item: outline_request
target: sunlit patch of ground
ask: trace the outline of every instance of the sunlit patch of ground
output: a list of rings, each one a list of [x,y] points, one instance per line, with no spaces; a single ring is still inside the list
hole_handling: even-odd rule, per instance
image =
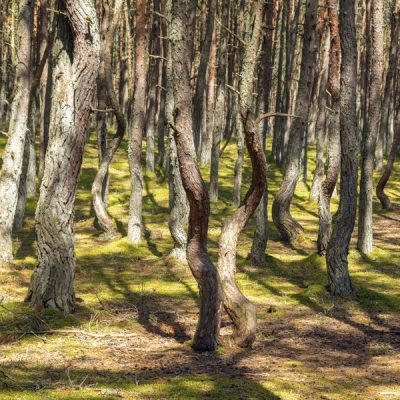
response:
[[[189,345],[197,322],[198,289],[186,264],[174,261],[169,255],[172,245],[168,230],[168,189],[160,174],[144,174],[144,239],[138,247],[125,240],[128,214],[129,178],[125,148],[119,151],[111,169],[110,212],[117,221],[122,238],[110,242],[94,227],[94,216],[90,204],[90,188],[96,169],[97,156],[93,134],[86,151],[76,205],[76,251],[77,255],[76,288],[79,309],[72,317],[50,310],[38,314],[23,302],[36,258],[33,222],[35,200],[29,200],[27,223],[15,236],[16,265],[0,273],[0,399],[7,399],[230,399],[381,399],[400,398],[400,210],[382,212],[376,201],[374,218],[375,250],[369,257],[360,255],[353,247],[350,253],[350,268],[356,294],[350,299],[332,299],[326,292],[325,260],[314,253],[318,219],[316,204],[308,200],[313,168],[313,148],[310,152],[311,164],[307,184],[299,183],[292,209],[293,214],[305,228],[304,238],[292,248],[282,243],[271,223],[267,263],[260,267],[251,266],[247,258],[255,225],[253,220],[242,235],[238,250],[238,275],[240,288],[258,305],[259,326],[256,343],[252,349],[221,348],[215,353],[195,354]],[[229,145],[222,158],[220,202],[212,206],[209,247],[212,257],[216,261],[219,232],[223,221],[231,211],[232,177],[236,154],[234,145]],[[269,172],[270,206],[281,181],[281,172],[271,164]],[[399,163],[386,190],[395,204],[399,203]],[[221,334],[228,338],[232,327],[225,315]],[[246,159],[243,194],[250,176]],[[206,167],[202,173],[208,181],[208,171]],[[0,149],[4,144],[4,138],[0,138]]]

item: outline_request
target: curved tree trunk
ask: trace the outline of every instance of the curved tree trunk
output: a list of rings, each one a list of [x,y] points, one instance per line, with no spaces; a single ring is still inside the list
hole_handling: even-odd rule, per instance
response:
[[[107,236],[111,238],[117,236],[117,226],[107,211],[107,203],[103,197],[104,187],[108,177],[109,167],[116,152],[120,145],[126,130],[126,122],[113,87],[111,58],[113,46],[113,41],[114,33],[117,27],[122,6],[122,0],[116,0],[112,12],[107,5],[104,9],[102,28],[102,36],[100,58],[100,72],[98,78],[98,91],[101,86],[105,97],[104,106],[109,105],[113,111],[117,121],[117,131],[114,137],[105,148],[99,163],[99,167],[94,180],[91,193],[93,206],[99,226],[104,231]]]
[[[75,309],[75,296],[73,284],[75,269],[74,238],[73,222],[74,216],[73,210],[89,120],[90,112],[99,65],[99,35],[96,12],[90,0],[67,0],[58,2],[57,6],[65,15],[56,14],[57,24],[57,37],[54,47],[54,55],[55,59],[52,127],[48,149],[46,153],[45,170],[36,212],[36,227],[38,246],[38,264],[33,273],[27,299],[36,307],[40,309],[44,307],[56,308],[68,313]]]
[[[133,103],[132,122],[132,127],[130,131],[128,147],[128,154],[131,182],[131,189],[128,228],[128,240],[133,243],[140,243],[142,234],[142,197],[143,185],[141,160],[142,140],[143,134],[145,127],[146,93],[148,65],[148,31],[146,25],[146,0],[137,0],[136,5],[135,71],[135,86]]]
[[[391,175],[396,156],[400,147],[400,110],[398,109],[397,111],[395,129],[395,136],[391,148],[387,163],[385,167],[384,171],[380,179],[376,188],[376,193],[381,203],[383,209],[390,210],[392,207],[389,197],[386,194],[384,190],[387,183]],[[397,96],[396,104],[398,104],[399,100]]]
[[[369,0],[371,3],[371,21],[367,36],[370,35],[371,51],[371,60],[369,64],[370,69],[369,78],[367,115],[365,117],[365,126],[363,131],[362,146],[361,145],[362,153],[359,210],[358,233],[358,240],[357,247],[362,253],[367,254],[371,252],[373,248],[373,211],[372,206],[374,161],[376,145],[379,127],[381,107],[381,98],[382,82],[384,66],[384,50],[382,44],[384,41],[384,32],[383,28],[384,20],[382,0]]]
[[[317,245],[319,254],[325,255],[331,235],[332,225],[332,216],[330,210],[330,203],[332,195],[337,183],[340,169],[340,50],[339,21],[337,9],[337,0],[329,0],[328,5],[328,10],[331,40],[328,79],[328,90],[331,95],[331,114],[329,118],[327,149],[327,168],[325,180],[322,184],[318,207],[319,215],[319,227]]]
[[[256,322],[256,308],[241,292],[235,281],[236,267],[236,256],[237,244],[240,234],[257,207],[264,193],[266,178],[266,163],[263,143],[254,111],[253,96],[253,81],[256,69],[261,39],[261,30],[265,4],[261,1],[254,1],[249,9],[247,17],[250,24],[246,33],[247,43],[241,69],[239,89],[240,95],[240,114],[243,122],[246,145],[251,159],[252,167],[252,178],[250,187],[242,204],[231,216],[226,219],[223,225],[219,243],[219,252],[218,269],[220,274],[224,296],[224,307],[234,324],[236,342],[242,346],[248,346],[252,344],[255,338]]]
[[[355,222],[357,206],[358,155],[357,118],[356,106],[357,68],[357,45],[355,23],[355,0],[340,0],[340,9],[339,20],[342,57],[340,85],[340,122],[341,158],[340,204],[332,234],[327,251],[326,259],[327,263],[329,291],[334,295],[343,296],[351,294],[353,289],[348,270],[348,255],[349,245]]]
[[[31,57],[31,46],[33,23],[33,0],[21,0],[19,4],[20,12],[18,27],[19,44],[17,57],[18,61],[16,67],[14,91],[15,95],[11,107],[11,111],[7,144],[4,151],[2,168],[0,175],[0,261],[13,262],[12,245],[12,231],[18,199],[19,187],[23,164],[25,144],[27,135],[30,103],[31,77],[32,62]]]
[[[196,158],[192,126],[192,100],[190,84],[190,64],[193,39],[191,22],[195,12],[196,4],[190,0],[174,0],[172,7],[172,21],[170,25],[171,30],[168,36],[171,41],[171,49],[173,66],[172,71],[172,80],[174,96],[174,123],[173,127],[182,182],[188,198],[190,208],[187,253],[187,259],[192,272],[199,285],[200,291],[200,315],[193,343],[193,347],[198,351],[213,350],[217,347],[222,301],[222,295],[219,275],[208,254],[207,249],[208,222],[210,210],[208,192],[196,163]]]
[[[301,150],[307,128],[311,94],[311,89],[314,76],[314,67],[316,56],[316,51],[319,47],[316,38],[315,26],[317,22],[317,0],[308,0],[306,7],[306,13],[304,27],[302,57],[298,91],[295,109],[295,115],[299,117],[294,119],[291,127],[287,151],[285,172],[283,181],[280,189],[276,195],[272,208],[272,217],[275,225],[280,233],[283,240],[291,242],[296,240],[299,235],[303,232],[303,227],[290,215],[290,206],[298,180],[301,158]]]

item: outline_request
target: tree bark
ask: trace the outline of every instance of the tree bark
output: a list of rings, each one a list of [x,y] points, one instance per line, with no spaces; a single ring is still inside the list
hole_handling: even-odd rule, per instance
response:
[[[239,88],[240,96],[240,113],[243,124],[246,145],[251,159],[252,167],[252,174],[251,185],[241,206],[229,217],[225,221],[223,225],[219,243],[219,252],[218,269],[220,274],[224,296],[224,306],[234,325],[235,331],[234,335],[237,343],[241,346],[251,346],[255,339],[256,321],[256,307],[244,295],[240,290],[235,281],[236,267],[236,256],[237,244],[240,234],[257,207],[264,193],[266,180],[266,162],[262,139],[258,127],[258,123],[255,113],[255,105],[253,99],[253,81],[256,70],[262,33],[262,22],[265,6],[264,1],[254,1],[247,8],[249,26],[246,33],[246,44],[241,68]]]
[[[57,39],[54,46],[54,54],[55,59],[52,126],[48,149],[46,153],[45,170],[36,212],[36,227],[38,247],[38,264],[33,273],[27,300],[38,309],[45,307],[56,308],[67,313],[74,311],[75,305],[75,296],[73,284],[75,265],[73,221],[74,216],[73,209],[86,138],[91,106],[99,64],[99,33],[96,12],[90,0],[58,1],[57,7],[67,15],[57,14]]]
[[[369,0],[371,3],[371,28],[367,35],[370,35],[371,51],[370,69],[369,73],[368,102],[367,113],[363,133],[361,150],[362,154],[361,170],[359,212],[358,231],[358,242],[357,246],[360,251],[365,254],[369,254],[373,248],[373,211],[372,206],[374,161],[376,144],[379,127],[381,107],[381,98],[382,82],[384,66],[384,53],[382,44],[384,41],[383,22],[383,4],[382,0]]]
[[[115,154],[121,143],[126,130],[126,121],[113,86],[112,73],[111,57],[113,49],[113,38],[116,30],[120,15],[122,6],[122,0],[115,0],[113,10],[108,6],[103,15],[102,30],[102,35],[100,55],[100,72],[98,78],[98,88],[103,87],[105,99],[104,106],[109,105],[115,115],[117,123],[117,132],[111,141],[104,147],[97,172],[93,183],[91,193],[93,206],[99,226],[105,232],[106,236],[112,238],[117,235],[117,227],[107,210],[107,202],[104,198],[104,189],[107,184],[109,167]]]
[[[131,189],[128,228],[128,240],[133,243],[140,243],[142,234],[142,195],[143,185],[141,160],[142,140],[145,124],[146,98],[146,93],[148,65],[148,30],[146,24],[146,0],[137,0],[136,28],[135,59],[135,89],[134,93],[132,119],[133,117],[132,127],[130,131],[128,147],[128,155],[130,171]]]
[[[355,23],[355,0],[340,0],[340,7],[339,22],[342,58],[340,84],[340,122],[341,156],[340,202],[336,220],[328,247],[326,257],[328,273],[328,286],[330,293],[334,295],[343,296],[351,294],[353,289],[348,269],[348,253],[351,236],[354,226],[356,216],[357,202],[358,158],[357,115],[356,109],[357,67],[357,45]]]
[[[294,119],[291,127],[288,145],[284,178],[280,189],[276,195],[272,208],[272,218],[283,240],[291,242],[296,240],[303,231],[302,226],[290,215],[290,206],[298,180],[301,157],[301,150],[308,123],[308,115],[310,103],[311,91],[314,75],[314,66],[316,58],[316,51],[319,47],[316,38],[315,26],[317,21],[317,0],[308,0],[306,7],[306,13],[304,25],[304,30],[302,56],[298,93],[296,101],[295,115],[299,117]]]
[[[2,168],[0,176],[0,261],[9,262],[13,262],[12,245],[12,231],[18,198],[19,186],[23,164],[25,144],[27,135],[29,114],[32,64],[31,49],[33,22],[33,0],[20,0],[20,13],[18,24],[17,33],[19,37],[19,43],[14,88],[14,98],[11,107],[11,111],[7,143],[4,151]]]
[[[174,0],[172,6],[172,13],[171,30],[168,36],[171,41],[172,63],[173,61],[172,80],[174,96],[174,123],[173,127],[182,182],[188,198],[190,208],[187,253],[187,259],[192,272],[199,285],[200,291],[200,315],[193,342],[193,347],[198,351],[213,350],[217,347],[222,303],[222,295],[219,275],[208,254],[207,249],[208,222],[210,210],[208,192],[196,163],[195,145],[193,140],[192,117],[192,100],[190,84],[190,64],[193,40],[192,33],[192,20],[195,10],[196,4],[190,0]]]
[[[340,168],[340,68],[340,50],[339,21],[337,9],[337,0],[329,0],[328,5],[328,10],[331,42],[330,47],[328,81],[328,91],[331,96],[331,113],[329,117],[327,148],[327,168],[325,180],[322,184],[318,207],[319,215],[319,227],[317,243],[318,251],[320,255],[326,255],[328,244],[331,236],[332,224],[332,216],[330,210],[330,201],[338,179]]]

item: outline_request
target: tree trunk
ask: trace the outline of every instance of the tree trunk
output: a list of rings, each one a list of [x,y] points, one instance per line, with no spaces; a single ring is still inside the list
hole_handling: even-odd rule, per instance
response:
[[[356,102],[357,96],[356,92],[357,84],[357,47],[355,23],[355,0],[340,0],[340,8],[339,21],[342,57],[340,80],[340,122],[341,156],[340,202],[335,225],[334,225],[326,256],[328,275],[329,291],[334,295],[343,296],[351,294],[353,289],[348,269],[348,253],[350,241],[356,217],[357,203],[358,157],[357,121]]]
[[[102,25],[102,35],[100,57],[100,72],[97,80],[98,84],[98,90],[102,88],[104,99],[103,103],[104,107],[110,106],[114,113],[117,123],[117,131],[113,139],[108,144],[105,144],[100,161],[98,170],[93,183],[91,193],[93,206],[99,226],[105,233],[107,237],[112,238],[117,235],[117,226],[108,213],[107,208],[107,202],[104,197],[105,186],[109,186],[107,184],[109,167],[116,152],[120,145],[126,130],[126,121],[116,94],[113,87],[112,74],[111,55],[113,50],[113,41],[114,33],[117,27],[122,7],[122,0],[115,0],[113,12],[108,7],[104,9]]]
[[[211,134],[202,132],[204,108],[204,95],[206,87],[206,79],[207,69],[209,62],[212,39],[214,29],[216,5],[216,0],[207,0],[207,15],[205,35],[201,48],[200,62],[197,76],[195,92],[193,100],[193,122],[194,138],[196,151],[200,150],[201,141],[204,134],[209,135]],[[210,140],[209,136],[206,140]]]
[[[195,145],[193,140],[192,117],[192,100],[190,84],[190,64],[193,40],[192,20],[195,10],[196,4],[190,0],[174,0],[172,6],[172,20],[170,26],[171,30],[168,36],[171,41],[171,49],[173,66],[172,71],[172,80],[174,96],[174,133],[182,182],[188,198],[190,208],[187,253],[187,259],[192,272],[199,285],[200,291],[200,315],[193,343],[193,347],[197,350],[213,350],[217,347],[217,343],[220,326],[220,318],[222,302],[222,295],[219,275],[208,254],[207,249],[208,222],[210,210],[208,192],[196,163]]]
[[[391,175],[394,163],[396,159],[400,145],[400,110],[397,105],[396,119],[395,128],[395,134],[388,159],[383,173],[380,179],[376,188],[376,193],[381,203],[383,209],[390,210],[392,207],[389,197],[385,194],[384,190],[387,183]],[[396,104],[398,104],[400,99],[396,95]]]
[[[315,25],[317,21],[317,0],[307,0],[304,29],[302,57],[298,93],[296,101],[295,114],[298,117],[294,119],[291,127],[287,151],[286,164],[284,178],[280,189],[276,195],[272,208],[272,215],[274,223],[280,233],[283,240],[291,242],[296,240],[303,231],[302,226],[290,215],[290,206],[294,193],[298,179],[301,157],[301,150],[307,128],[312,84],[314,76],[314,66],[316,58],[316,51],[319,47],[316,38]]]
[[[318,101],[318,108],[317,119],[315,127],[316,135],[316,167],[310,192],[310,201],[317,201],[320,195],[322,183],[324,178],[324,149],[327,126],[326,119],[327,91],[327,87],[329,63],[329,34],[326,35],[326,43],[323,56],[323,67],[321,73]]]
[[[373,248],[373,230],[372,223],[373,211],[372,206],[374,161],[376,144],[380,118],[382,81],[384,66],[384,50],[382,44],[384,41],[383,22],[383,4],[382,0],[369,0],[371,3],[371,28],[367,35],[370,35],[371,49],[371,55],[368,94],[368,113],[365,117],[365,126],[363,131],[361,172],[360,187],[359,218],[358,225],[358,242],[357,247],[362,253],[367,254],[371,252]]]
[[[229,217],[225,221],[222,228],[219,245],[219,252],[218,269],[220,274],[224,296],[224,306],[234,325],[236,342],[242,346],[250,346],[255,339],[256,321],[256,308],[244,295],[240,290],[235,281],[236,267],[236,256],[237,244],[240,234],[257,207],[264,193],[266,178],[266,160],[261,135],[258,131],[258,122],[255,115],[253,96],[253,82],[256,71],[262,32],[262,22],[265,6],[264,1],[254,1],[247,9],[249,25],[246,34],[246,44],[241,68],[239,88],[240,96],[240,113],[243,123],[246,145],[252,162],[252,174],[251,185],[241,206]]]
[[[131,189],[128,228],[128,240],[133,243],[140,243],[142,234],[142,193],[143,187],[141,158],[142,140],[145,124],[147,74],[148,70],[148,33],[146,25],[146,0],[137,0],[136,28],[135,59],[135,88],[134,93],[132,119],[133,117],[132,127],[130,131],[128,147],[128,155],[130,171]]]
[[[340,50],[339,21],[337,9],[337,0],[329,0],[328,5],[328,10],[331,42],[330,47],[328,81],[328,91],[331,95],[331,113],[329,117],[327,148],[327,168],[325,180],[322,184],[318,207],[319,215],[319,227],[317,244],[319,255],[325,255],[331,235],[332,225],[332,216],[330,210],[330,203],[333,192],[336,186],[340,169],[340,69]]]
[[[52,126],[48,149],[46,153],[45,170],[36,212],[36,227],[38,246],[38,264],[33,273],[29,292],[27,298],[36,307],[40,309],[44,307],[56,308],[68,313],[75,309],[75,296],[73,284],[75,268],[73,221],[74,217],[73,209],[86,138],[91,106],[99,64],[99,35],[96,12],[90,0],[58,1],[57,8],[67,15],[57,14],[57,39],[54,46],[54,55],[55,59]]]
[[[14,98],[12,102],[7,144],[4,151],[2,168],[0,176],[0,261],[13,262],[12,245],[12,231],[18,198],[19,186],[22,171],[25,145],[28,127],[30,99],[32,61],[31,56],[31,46],[33,23],[33,0],[20,0],[20,14],[18,24],[18,30],[19,42],[14,89]]]

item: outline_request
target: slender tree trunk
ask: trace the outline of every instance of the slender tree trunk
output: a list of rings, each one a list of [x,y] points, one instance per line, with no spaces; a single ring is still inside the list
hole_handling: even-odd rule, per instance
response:
[[[115,0],[114,6],[113,10],[106,8],[103,16],[101,42],[100,60],[101,69],[97,80],[98,84],[98,88],[103,87],[105,99],[104,104],[105,108],[109,105],[113,111],[117,122],[117,131],[113,139],[107,144],[104,147],[97,172],[93,183],[91,193],[93,206],[99,226],[104,231],[107,236],[111,238],[117,236],[117,226],[108,213],[107,208],[107,202],[104,197],[104,190],[107,185],[109,167],[116,152],[120,145],[126,130],[126,121],[116,94],[113,87],[112,74],[111,55],[113,50],[113,39],[120,16],[123,0]]]
[[[17,33],[19,37],[19,42],[14,89],[14,98],[12,102],[7,144],[4,151],[2,168],[0,176],[0,261],[13,262],[12,245],[12,231],[18,198],[19,186],[22,171],[25,145],[28,128],[31,82],[31,71],[32,67],[31,52],[31,46],[33,23],[33,0],[21,0],[19,4],[20,6],[20,14],[18,24]]]
[[[272,217],[275,225],[280,233],[283,240],[291,242],[296,240],[299,235],[303,230],[302,226],[290,215],[290,206],[298,180],[301,156],[301,150],[307,128],[312,84],[314,75],[314,68],[316,51],[319,47],[316,39],[315,26],[317,19],[317,0],[307,0],[304,30],[302,56],[299,85],[295,109],[295,115],[299,117],[294,119],[291,127],[289,141],[287,151],[286,164],[284,178],[280,189],[276,195],[272,208]]]
[[[142,139],[145,126],[146,96],[146,80],[148,69],[148,33],[146,25],[146,0],[137,0],[136,29],[135,58],[135,87],[133,103],[133,121],[129,136],[128,153],[131,181],[131,186],[130,205],[128,227],[128,240],[133,243],[140,243],[142,232],[142,192],[143,188],[141,159]]]
[[[68,313],[75,309],[75,296],[73,284],[75,269],[74,238],[73,223],[74,215],[73,210],[89,120],[90,112],[99,65],[99,33],[96,12],[90,0],[67,0],[57,2],[57,8],[67,15],[55,14],[57,22],[57,39],[54,45],[55,68],[54,79],[52,129],[46,154],[45,169],[36,212],[36,227],[38,247],[38,264],[33,273],[27,300],[40,309],[44,307],[56,308]]]
[[[197,152],[200,148],[202,137],[205,134],[210,135],[206,140],[210,141],[210,137],[211,133],[205,132],[207,133],[202,132],[202,124],[204,109],[204,96],[206,85],[207,66],[209,62],[212,39],[214,29],[216,5],[216,0],[207,0],[207,16],[204,40],[201,47],[201,51],[200,62],[197,76],[195,92],[193,100],[193,121],[194,137],[196,150]]]
[[[327,91],[327,87],[329,63],[329,34],[327,34],[325,47],[323,57],[323,68],[321,72],[320,85],[319,89],[317,121],[315,126],[316,136],[316,167],[310,192],[310,200],[315,201],[319,199],[322,184],[324,177],[324,149],[327,126],[326,119]]]
[[[400,147],[400,107],[398,106],[399,100],[398,96],[395,96],[397,108],[396,117],[395,130],[395,134],[394,138],[386,165],[383,173],[380,179],[376,188],[376,193],[381,203],[383,209],[390,210],[392,207],[389,197],[386,194],[384,190],[387,183],[391,175],[394,163]]]
[[[340,9],[339,20],[342,58],[340,80],[340,122],[341,156],[340,202],[335,225],[334,225],[326,256],[328,273],[329,292],[334,295],[343,296],[351,294],[353,289],[348,269],[348,253],[351,236],[354,228],[357,206],[358,155],[357,120],[356,104],[357,96],[356,92],[357,84],[357,45],[355,23],[355,0],[340,0]]]
[[[340,169],[340,69],[340,50],[339,21],[337,9],[337,0],[329,0],[328,5],[328,10],[331,42],[330,47],[329,63],[328,82],[328,91],[331,96],[331,113],[329,117],[327,148],[327,168],[325,180],[322,184],[318,207],[319,215],[319,228],[317,244],[319,254],[325,255],[331,235],[332,225],[332,216],[330,210],[330,203],[332,195],[337,183]]]
[[[367,254],[371,252],[373,248],[373,230],[372,223],[373,211],[372,207],[374,160],[380,118],[382,81],[384,66],[384,55],[382,43],[384,42],[383,21],[383,4],[382,0],[369,0],[371,3],[371,31],[368,33],[371,37],[371,56],[369,80],[368,95],[368,113],[365,118],[366,118],[362,141],[362,155],[360,189],[359,215],[358,230],[358,248],[362,253]]]
[[[208,254],[207,249],[208,222],[210,210],[208,192],[196,163],[195,147],[193,137],[192,120],[192,100],[190,84],[190,64],[193,40],[192,33],[192,20],[195,10],[196,4],[190,0],[174,0],[172,6],[172,18],[169,36],[171,42],[172,60],[173,64],[172,73],[172,80],[174,96],[174,133],[182,182],[188,198],[190,208],[187,253],[187,259],[192,272],[199,285],[200,291],[200,315],[193,343],[193,347],[197,350],[214,350],[217,345],[220,323],[220,318],[222,302],[222,295],[219,275]]]

